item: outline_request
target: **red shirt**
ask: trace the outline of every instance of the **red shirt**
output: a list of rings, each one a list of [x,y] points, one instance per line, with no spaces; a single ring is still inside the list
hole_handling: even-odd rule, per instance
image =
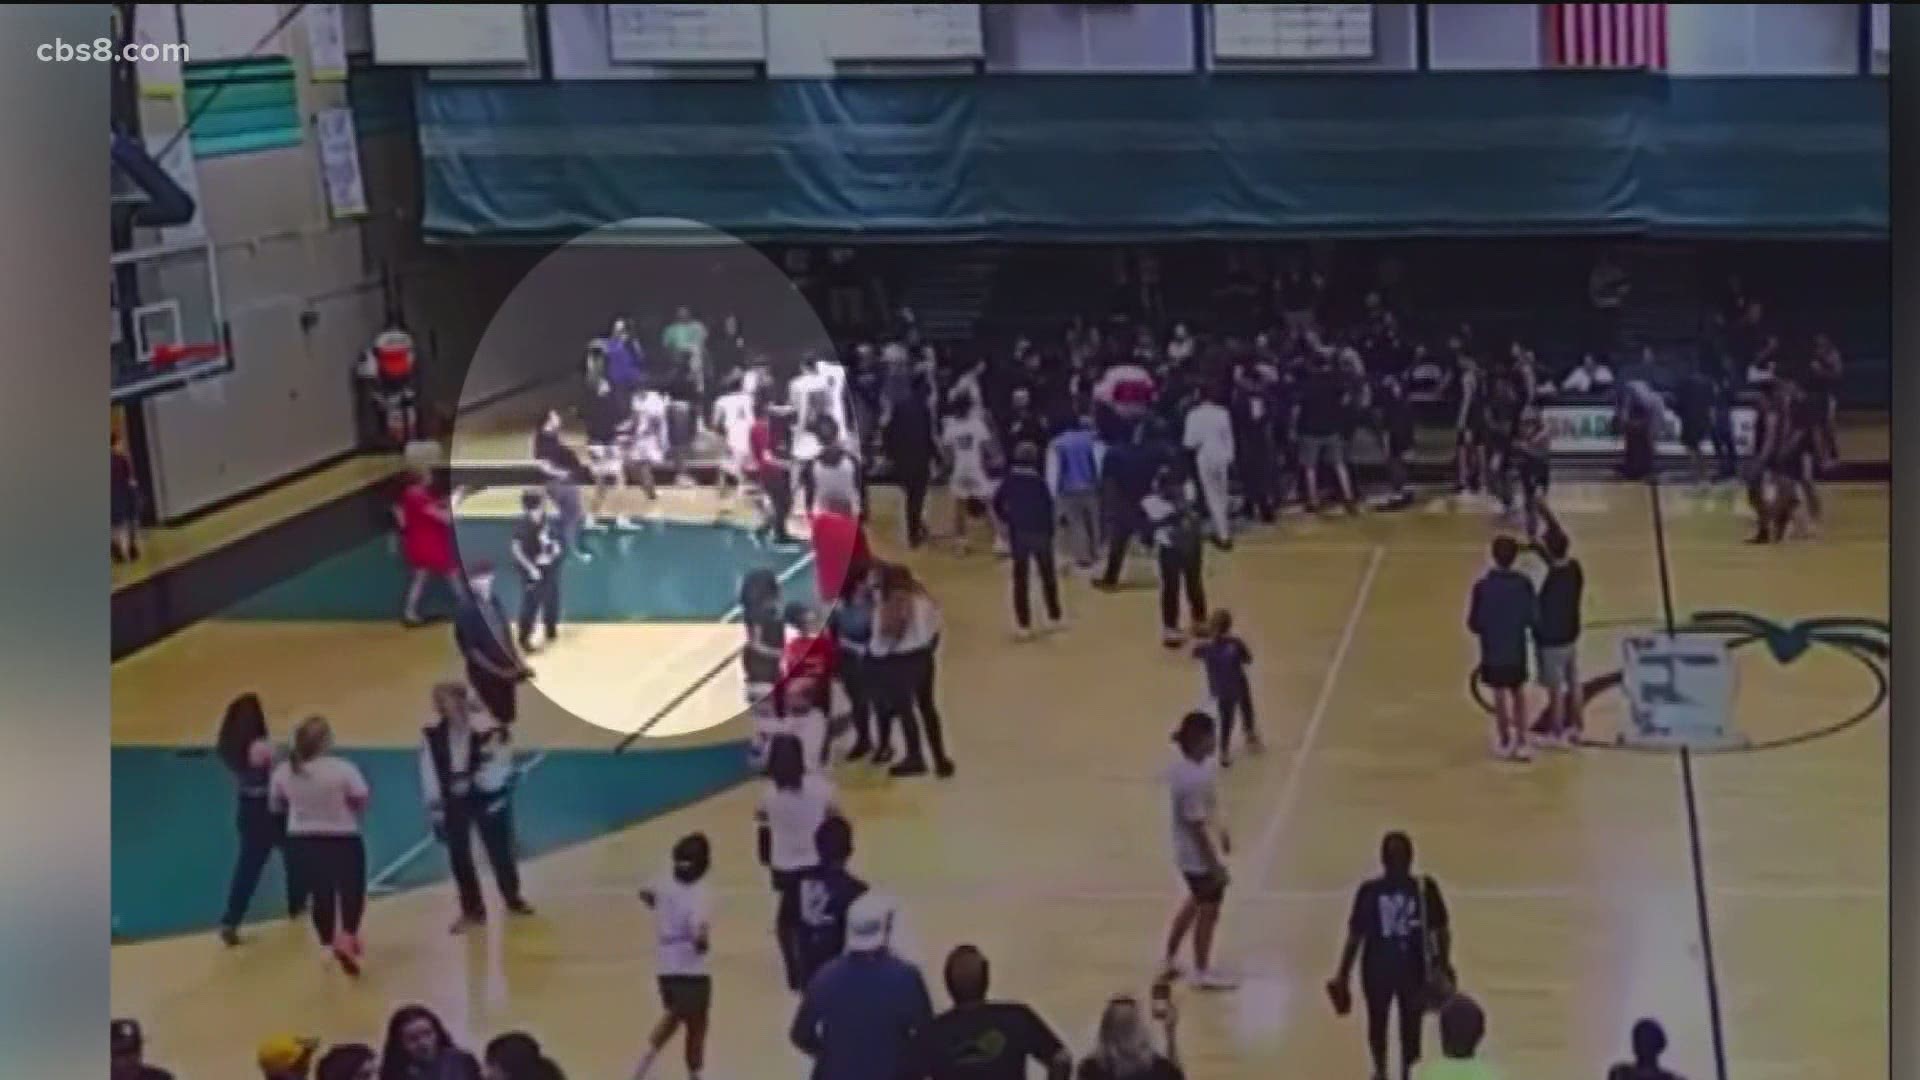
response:
[[[795,635],[784,644],[782,667],[786,676],[801,676],[819,680],[826,680],[835,669],[835,648],[833,640],[823,632],[809,635]]]
[[[749,449],[757,472],[762,476],[779,472],[781,467],[773,455],[774,445],[773,432],[769,419],[762,417],[755,420],[749,431]]]
[[[825,511],[814,514],[811,523],[811,541],[815,556],[815,572],[821,604],[828,605],[840,600],[847,582],[864,574],[871,563],[871,557],[864,531],[856,517]]]
[[[447,505],[427,484],[411,483],[403,490],[399,503],[402,554],[410,567],[438,574],[451,573],[455,567],[454,536]]]

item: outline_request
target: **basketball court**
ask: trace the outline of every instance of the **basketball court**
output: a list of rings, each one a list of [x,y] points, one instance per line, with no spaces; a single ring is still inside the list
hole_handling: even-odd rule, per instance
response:
[[[1658,1015],[1673,1035],[1672,1065],[1687,1076],[1714,1076],[1715,1029],[1740,1080],[1854,1080],[1882,1069],[1887,1051],[1885,669],[1866,641],[1886,639],[1888,498],[1884,487],[1834,485],[1819,539],[1754,549],[1738,491],[1664,493],[1665,551],[1677,619],[1714,611],[1750,617],[1736,660],[1735,724],[1759,749],[1690,756],[1600,746],[1516,766],[1490,760],[1486,719],[1469,693],[1465,601],[1497,519],[1480,501],[1439,497],[1404,513],[1283,522],[1208,560],[1209,598],[1233,610],[1250,645],[1265,756],[1239,757],[1223,784],[1234,843],[1222,958],[1245,978],[1237,994],[1178,993],[1187,1075],[1210,1078],[1364,1076],[1361,1021],[1334,1019],[1320,988],[1336,961],[1352,886],[1373,872],[1379,834],[1401,827],[1449,896],[1461,980],[1490,1014],[1489,1055],[1515,1077],[1588,1077],[1621,1055],[1633,1019]],[[611,594],[637,589],[637,621],[593,608],[586,583],[611,568],[569,572],[569,596],[589,616],[535,665],[555,685],[608,688],[606,702],[569,705],[657,725],[633,741],[525,695],[518,813],[533,917],[458,938],[445,932],[456,905],[408,774],[431,684],[456,670],[446,628],[398,628],[398,568],[371,549],[286,592],[192,627],[114,666],[116,909],[139,910],[122,834],[146,838],[149,879],[194,900],[113,948],[113,1014],[141,1017],[153,1056],[186,1076],[247,1076],[249,1037],[279,1030],[367,1041],[399,1003],[426,1002],[468,1039],[522,1027],[536,1032],[571,1076],[625,1076],[654,1008],[650,918],[633,894],[679,835],[701,828],[716,842],[714,1077],[799,1076],[803,1062],[785,1041],[792,1009],[771,939],[772,897],[752,853],[752,788],[740,761],[725,583],[744,564],[702,556],[697,601],[667,613],[658,587],[604,579]],[[972,941],[992,958],[996,993],[1031,1002],[1079,1052],[1111,993],[1146,990],[1181,886],[1169,867],[1165,798],[1157,778],[1173,723],[1201,694],[1197,664],[1158,647],[1152,591],[1066,587],[1071,629],[1028,644],[1011,640],[1004,563],[928,550],[909,560],[945,608],[940,691],[960,775],[949,781],[843,782],[843,804],[856,824],[856,873],[901,898],[909,942],[939,1001],[938,962],[951,945]],[[277,883],[263,885],[245,948],[223,949],[200,913],[219,904],[232,847],[230,785],[205,752],[225,700],[246,689],[261,693],[277,734],[311,711],[327,714],[376,789],[368,837],[377,895],[367,918],[368,972],[357,984],[322,964],[308,926],[273,917]],[[1590,681],[1618,669],[1620,638],[1662,619],[1661,563],[1646,488],[1601,484],[1557,487],[1554,498],[1589,579],[1581,666]],[[670,493],[689,505],[631,542],[633,565],[672,528],[729,529],[695,497]],[[511,501],[498,489],[462,504],[462,547]],[[1590,729],[1606,738],[1622,724],[1620,695],[1605,691],[1590,704]],[[891,491],[878,493],[875,540],[890,548],[899,532]],[[810,594],[805,566],[782,563],[792,593]],[[132,784],[173,794],[139,806]]]

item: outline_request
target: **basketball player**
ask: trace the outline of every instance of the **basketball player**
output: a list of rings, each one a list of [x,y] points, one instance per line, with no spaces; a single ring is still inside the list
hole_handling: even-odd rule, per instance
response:
[[[987,514],[987,503],[993,493],[993,484],[989,477],[989,460],[992,451],[993,435],[977,402],[963,394],[954,400],[954,412],[944,423],[940,439],[941,450],[950,468],[948,485],[954,508],[954,531],[959,552],[964,555],[969,551],[968,538],[970,522]]]
[[[657,499],[656,471],[667,462],[669,441],[668,424],[669,401],[658,388],[650,387],[634,396],[632,403],[632,434],[626,458],[637,475],[644,494],[650,502]]]
[[[1530,406],[1522,409],[1511,445],[1507,452],[1510,457],[1524,516],[1525,533],[1530,539],[1538,537],[1542,525],[1546,494],[1550,484],[1551,441],[1538,409]]]
[[[1184,716],[1173,737],[1180,752],[1165,774],[1170,796],[1172,836],[1176,868],[1187,883],[1190,894],[1174,916],[1166,943],[1163,979],[1177,978],[1181,972],[1178,955],[1190,930],[1193,934],[1194,986],[1204,989],[1233,989],[1235,982],[1210,966],[1213,941],[1229,877],[1223,858],[1230,850],[1230,839],[1218,816],[1217,774],[1213,759],[1216,744],[1214,720],[1204,713],[1194,712]]]
[[[763,497],[765,519],[756,534],[761,542],[777,547],[790,546],[794,542],[787,532],[787,521],[792,509],[792,465],[776,427],[773,407],[762,400],[755,405],[755,419],[749,435],[753,477]]]
[[[729,378],[727,390],[715,403],[712,419],[712,427],[722,438],[726,446],[726,454],[720,469],[723,482],[736,496],[744,495],[752,470],[752,453],[750,437],[754,418],[752,394],[745,388],[742,376],[734,375]]]
[[[819,426],[822,420],[830,419],[844,431],[845,410],[843,397],[827,374],[822,371],[820,358],[811,352],[801,359],[801,372],[789,382],[789,404],[794,416],[794,458],[803,464],[813,458],[825,442],[819,435]]]
[[[1788,393],[1788,411],[1792,444],[1789,448],[1794,470],[1792,482],[1807,512],[1802,520],[1806,536],[1817,535],[1823,512],[1818,480],[1824,459],[1822,428],[1828,423],[1828,402],[1796,381],[1782,379]]]
[[[863,512],[860,491],[861,461],[846,445],[838,423],[828,415],[818,420],[815,429],[819,443],[818,454],[801,466],[801,480],[805,499],[804,506],[806,514],[811,518],[815,507],[836,496],[844,497],[856,518]]]
[[[1455,416],[1456,446],[1456,493],[1479,490],[1484,468],[1483,433],[1485,426],[1485,409],[1482,397],[1481,377],[1477,366],[1470,357],[1460,353],[1454,382],[1457,404]],[[1454,343],[1457,351],[1460,344],[1456,339]]]
[[[632,1080],[645,1080],[662,1050],[683,1025],[686,1029],[685,1056],[690,1080],[701,1080],[712,990],[707,958],[710,952],[711,900],[704,880],[710,867],[710,845],[704,834],[696,833],[681,838],[673,847],[669,874],[640,891],[640,899],[655,913],[656,971],[664,1013],[649,1035],[647,1047]]]
[[[1759,544],[1784,541],[1797,508],[1797,490],[1802,478],[1801,457],[1805,444],[1804,435],[1796,431],[1792,385],[1786,380],[1777,380],[1760,397],[1756,418],[1756,448],[1749,478],[1749,499],[1757,518],[1757,532],[1749,542]]]
[[[596,524],[606,516],[608,499],[617,490],[624,494],[626,483],[622,444],[632,421],[631,400],[620,396],[610,380],[603,375],[595,380],[584,413],[587,436],[589,469],[594,480],[594,496],[591,517]],[[624,530],[633,529],[633,521],[622,511],[615,519],[615,527]]]

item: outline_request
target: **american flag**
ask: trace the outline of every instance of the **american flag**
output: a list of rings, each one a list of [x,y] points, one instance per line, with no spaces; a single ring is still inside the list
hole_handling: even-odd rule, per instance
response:
[[[1641,68],[1664,71],[1667,64],[1667,5],[1634,3],[1582,4],[1544,4],[1549,62],[1552,66],[1578,68]]]

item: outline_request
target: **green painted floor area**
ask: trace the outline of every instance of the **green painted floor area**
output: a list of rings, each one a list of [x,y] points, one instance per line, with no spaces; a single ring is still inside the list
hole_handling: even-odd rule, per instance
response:
[[[734,526],[652,522],[639,531],[588,534],[585,544],[593,560],[570,559],[562,574],[563,620],[583,622],[716,621],[735,605],[738,581],[752,568],[766,567],[783,573],[805,556],[800,549],[778,551],[756,545],[745,530]],[[390,621],[396,619],[407,578],[392,538],[381,538],[353,547],[280,582],[221,613],[218,618],[238,620]],[[520,588],[508,551],[513,522],[503,519],[470,519],[459,522],[457,533],[462,560],[491,559],[500,569],[500,593],[509,613],[517,612]],[[430,618],[450,613],[452,600],[443,584],[434,583],[421,607]],[[810,566],[787,581],[789,595],[812,596],[815,586]]]
[[[231,777],[209,751],[154,747],[115,747],[112,752],[112,929],[116,941],[214,930],[220,918],[237,849]],[[515,796],[516,831],[523,860],[588,840],[723,791],[749,776],[743,743],[613,755],[604,751],[549,751],[523,776]],[[370,876],[397,890],[445,880],[449,875],[444,849],[429,842],[418,777],[418,752],[411,749],[348,750],[344,753],[364,771],[374,796],[363,828]],[[280,858],[274,857],[255,895],[250,920],[285,918],[285,889]],[[493,902],[491,880],[482,860],[482,878]],[[538,887],[529,886],[529,901],[539,905]],[[647,868],[634,867],[636,882]]]

